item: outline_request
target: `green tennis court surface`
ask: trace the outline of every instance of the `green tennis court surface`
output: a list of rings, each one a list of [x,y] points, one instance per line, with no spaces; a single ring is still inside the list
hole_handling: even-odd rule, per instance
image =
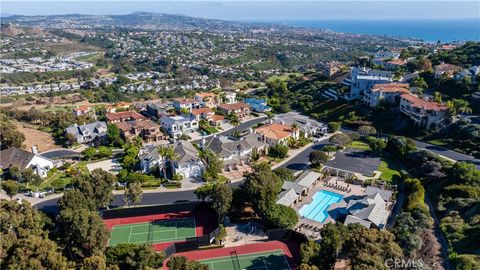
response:
[[[122,243],[136,243],[141,244],[146,243],[150,243],[173,242],[196,236],[196,230],[195,219],[193,218],[188,218],[164,220],[159,220],[151,222],[121,225],[117,225],[113,227],[110,235],[109,246],[113,246]]]
[[[209,270],[242,270],[246,269],[251,270],[290,270],[290,267],[286,258],[281,250],[276,250],[272,251],[263,252],[244,254],[238,255],[234,253],[231,253],[230,256],[208,259],[204,260],[200,260],[201,263],[208,265]]]

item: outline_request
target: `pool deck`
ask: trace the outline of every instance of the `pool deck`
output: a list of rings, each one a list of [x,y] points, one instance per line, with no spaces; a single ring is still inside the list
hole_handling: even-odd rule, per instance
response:
[[[341,191],[336,189],[325,186],[324,183],[335,184],[345,187],[348,185],[344,181],[339,178],[335,177],[327,177],[325,180],[319,181],[314,185],[313,185],[308,193],[304,198],[302,195],[302,200],[293,207],[298,212],[304,205],[312,203],[314,195],[319,191],[324,190],[336,193],[343,196],[344,198],[346,197],[358,195],[364,195],[365,190],[362,186],[350,184],[349,187],[352,190],[349,192]],[[320,239],[320,235],[318,231],[324,224],[331,223],[336,223],[329,215],[325,221],[321,223],[307,218],[300,218],[298,223],[296,224],[295,228],[301,232],[314,239]],[[329,212],[335,209],[340,208],[346,208],[346,203],[343,199],[338,203],[333,204],[326,210]]]

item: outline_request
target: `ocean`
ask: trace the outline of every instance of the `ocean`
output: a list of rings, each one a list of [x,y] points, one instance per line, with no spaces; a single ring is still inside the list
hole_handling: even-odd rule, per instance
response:
[[[256,21],[255,22],[287,24],[285,25],[313,28],[329,29],[333,31],[340,32],[394,36],[407,37],[421,39],[427,42],[436,42],[439,40],[443,42],[462,41],[480,41],[480,18],[475,19],[459,19],[437,20],[344,20],[298,20]]]

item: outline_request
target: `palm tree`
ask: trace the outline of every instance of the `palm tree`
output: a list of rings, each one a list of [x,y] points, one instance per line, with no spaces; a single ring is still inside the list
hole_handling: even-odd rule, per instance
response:
[[[166,160],[168,148],[160,145],[160,146],[157,147],[157,151],[164,161],[163,168],[162,167],[163,172],[163,176],[166,178]]]
[[[173,146],[170,146],[166,148],[166,158],[169,162],[171,167],[172,173],[172,179],[174,175],[175,174],[174,167],[174,163],[177,159],[178,161],[178,156],[175,152]]]
[[[295,137],[296,132],[299,130],[299,126],[298,123],[294,122],[290,127]]]
[[[232,113],[230,116],[230,122],[235,128],[235,134],[238,134],[238,125],[240,125],[240,120],[238,116],[236,114]]]

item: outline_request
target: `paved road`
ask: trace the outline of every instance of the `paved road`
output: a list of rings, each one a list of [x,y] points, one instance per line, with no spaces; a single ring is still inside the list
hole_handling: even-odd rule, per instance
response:
[[[471,156],[466,155],[446,148],[434,145],[419,141],[415,141],[417,148],[425,149],[432,152],[446,157],[453,160],[458,161],[466,161],[475,164],[480,170],[480,159],[477,159]]]
[[[466,161],[476,165],[480,170],[480,159],[475,158],[471,156],[460,153],[446,148],[419,141],[414,140],[415,143],[418,149],[424,149],[434,153],[456,161]],[[342,127],[341,130],[342,132],[347,133],[356,132],[356,130],[350,128],[344,127]]]
[[[78,156],[80,155],[80,153],[70,149],[61,148],[63,149],[52,150],[47,152],[41,153],[40,154],[40,155],[50,159],[57,158],[67,157]]]
[[[280,166],[281,167],[290,169],[296,171],[300,171],[304,170],[308,167],[309,163],[309,156],[311,152],[317,150],[321,150],[327,143],[328,145],[329,138],[326,138],[310,146],[288,161]]]

